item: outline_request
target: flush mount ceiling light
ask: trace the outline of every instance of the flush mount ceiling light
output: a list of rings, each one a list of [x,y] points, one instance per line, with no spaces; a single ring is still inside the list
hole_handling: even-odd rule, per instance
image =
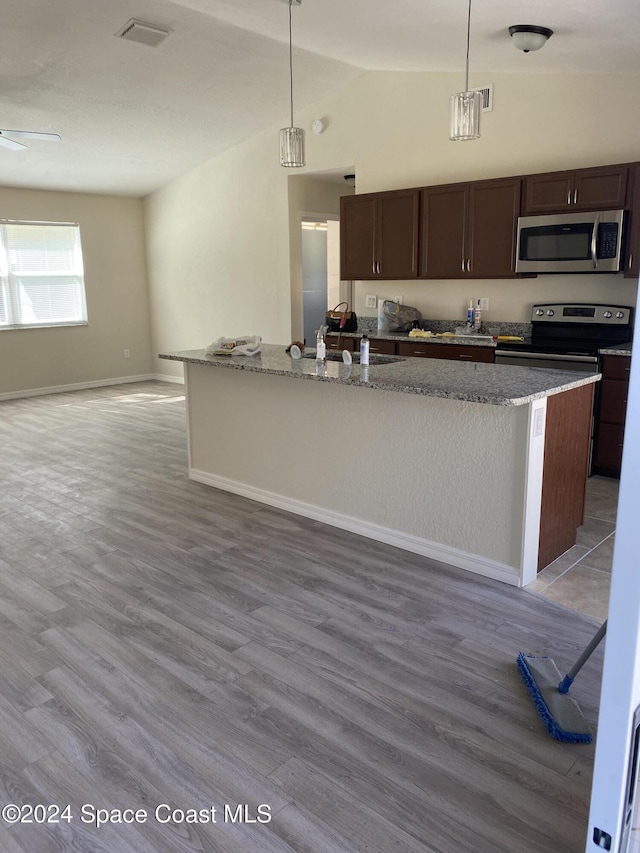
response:
[[[454,94],[450,99],[450,117],[449,138],[453,141],[466,141],[480,138],[480,122],[483,98],[479,90],[469,90],[469,56],[470,36],[471,0],[469,0],[468,11],[466,60],[465,91]]]
[[[300,6],[302,0],[283,0],[289,7],[289,61],[290,83],[290,113],[291,119],[289,127],[280,130],[280,163],[282,167],[293,168],[305,166],[305,137],[303,128],[293,127],[293,76],[292,53],[292,22],[291,9],[293,5]]]
[[[533,25],[514,25],[509,27],[509,32],[513,40],[514,46],[526,53],[527,52],[539,50],[553,34],[553,30],[545,27]]]

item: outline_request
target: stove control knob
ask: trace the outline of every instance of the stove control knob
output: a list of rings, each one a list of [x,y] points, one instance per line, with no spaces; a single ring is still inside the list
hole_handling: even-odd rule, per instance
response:
[[[605,311],[603,314],[604,318],[608,319],[612,317],[613,316],[611,311]]]
[[[537,316],[541,316],[545,314],[544,313],[543,309],[538,308],[535,313],[536,313]]]
[[[546,313],[548,317],[554,316],[555,313],[554,310],[550,309],[548,309]]]
[[[624,312],[620,311],[618,311],[615,316],[616,316],[617,319],[623,319],[624,317]]]

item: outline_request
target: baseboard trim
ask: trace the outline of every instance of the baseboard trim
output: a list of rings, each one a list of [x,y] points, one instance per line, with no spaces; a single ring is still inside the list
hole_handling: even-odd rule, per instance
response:
[[[184,376],[182,377],[160,374],[154,374],[152,378],[158,381],[167,382],[184,385],[185,381]]]
[[[5,400],[47,395],[108,386],[154,380],[157,378],[154,374],[145,374],[141,375],[122,377],[56,386],[22,390],[13,392],[9,392],[0,394],[0,401]],[[160,377],[164,380],[166,377]]]
[[[213,474],[190,468],[189,479],[232,493],[357,534],[453,566],[512,585],[520,586],[520,575],[517,568],[426,539],[352,517]]]

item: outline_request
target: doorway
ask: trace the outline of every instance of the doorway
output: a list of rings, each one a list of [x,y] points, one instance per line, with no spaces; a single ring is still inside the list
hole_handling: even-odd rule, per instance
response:
[[[339,218],[326,215],[319,217],[302,216],[301,225],[302,299],[303,321],[303,336],[308,346],[315,346],[316,332],[324,324],[327,309],[335,307],[340,301],[347,301],[350,305],[351,291],[351,282],[340,282],[340,235]]]

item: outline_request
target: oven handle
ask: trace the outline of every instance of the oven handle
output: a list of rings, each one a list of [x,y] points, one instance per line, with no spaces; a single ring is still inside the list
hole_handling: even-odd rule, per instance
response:
[[[502,350],[496,349],[495,356],[507,356],[511,358],[519,358],[523,360],[537,358],[541,358],[549,360],[566,361],[589,363],[598,363],[598,356],[576,355],[568,355],[552,353],[532,352],[521,352],[510,350]]]

